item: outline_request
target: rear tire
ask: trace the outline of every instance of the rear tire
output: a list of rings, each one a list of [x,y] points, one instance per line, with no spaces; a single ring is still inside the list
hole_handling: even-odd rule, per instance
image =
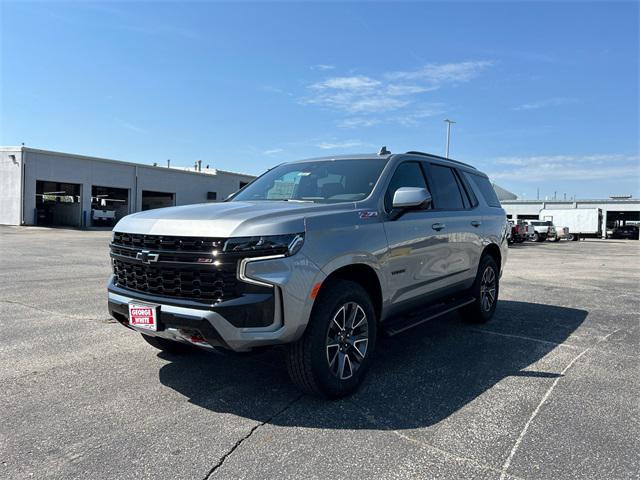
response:
[[[157,349],[167,353],[174,354],[178,355],[191,353],[195,351],[195,347],[175,341],[170,340],[158,337],[153,337],[145,334],[141,334],[145,341],[149,344]]]
[[[298,341],[287,346],[286,359],[287,370],[294,384],[306,394],[327,398],[340,398],[351,394],[359,387],[370,365],[376,341],[377,320],[371,299],[362,286],[357,283],[346,280],[335,280],[329,285],[324,286],[315,302],[308,325],[304,334]]]
[[[541,241],[540,240],[540,236],[537,231],[531,235],[531,237],[532,241],[537,242]]]
[[[470,323],[487,323],[493,316],[497,306],[499,291],[499,271],[496,262],[492,256],[488,255],[484,255],[480,261],[475,281],[470,291],[471,295],[475,298],[474,302],[462,308],[460,312],[464,320]]]

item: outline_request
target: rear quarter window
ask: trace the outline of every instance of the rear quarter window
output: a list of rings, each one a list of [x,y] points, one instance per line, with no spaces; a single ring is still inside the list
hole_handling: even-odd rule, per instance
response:
[[[489,179],[483,176],[467,172],[465,172],[466,177],[470,182],[476,186],[482,195],[488,205],[492,207],[502,207],[493,187],[490,182]]]

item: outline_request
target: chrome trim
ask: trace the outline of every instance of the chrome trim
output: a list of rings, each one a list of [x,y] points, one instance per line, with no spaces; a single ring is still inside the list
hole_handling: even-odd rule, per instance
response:
[[[229,259],[229,261],[223,261],[217,260],[213,257],[206,257],[207,254],[203,254],[203,258],[212,258],[214,262],[190,262],[184,261],[162,260],[161,257],[153,263],[160,264],[166,264],[189,265],[198,265],[204,267],[220,266],[224,264],[232,264],[234,259]],[[139,258],[130,256],[123,255],[116,253],[110,252],[110,256],[116,259],[123,261],[135,261],[130,263],[141,262],[141,263],[150,264],[141,261]],[[159,256],[164,253],[158,253]]]
[[[267,256],[259,257],[250,257],[244,258],[240,261],[237,273],[237,279],[246,283],[273,288],[275,285],[266,282],[255,280],[247,276],[246,275],[246,265],[251,262],[266,260],[270,260],[275,259],[284,258],[287,256],[284,254],[280,254],[278,255]]]
[[[174,254],[178,255],[182,254],[189,255],[189,254],[194,255],[198,254],[207,255],[218,256],[220,253],[220,251],[216,249],[209,251],[187,250],[171,250],[159,248],[152,248],[150,249],[142,247],[135,247],[122,245],[114,243],[110,243],[109,245],[112,249],[114,247],[138,252],[142,250],[146,250],[151,252],[155,252],[161,254]]]

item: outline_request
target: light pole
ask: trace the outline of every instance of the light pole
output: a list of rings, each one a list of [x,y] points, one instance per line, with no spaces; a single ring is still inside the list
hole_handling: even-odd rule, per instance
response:
[[[446,149],[446,153],[445,158],[449,158],[450,143],[451,131],[451,125],[455,123],[457,123],[456,122],[449,119],[446,119],[443,121],[447,123],[447,128]]]

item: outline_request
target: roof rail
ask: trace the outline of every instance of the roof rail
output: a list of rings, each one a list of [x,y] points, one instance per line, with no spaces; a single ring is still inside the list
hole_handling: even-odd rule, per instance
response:
[[[424,156],[433,158],[450,162],[458,164],[477,170],[477,168],[472,165],[456,160],[436,155],[418,151],[409,151],[405,153],[407,154],[411,154]]]

